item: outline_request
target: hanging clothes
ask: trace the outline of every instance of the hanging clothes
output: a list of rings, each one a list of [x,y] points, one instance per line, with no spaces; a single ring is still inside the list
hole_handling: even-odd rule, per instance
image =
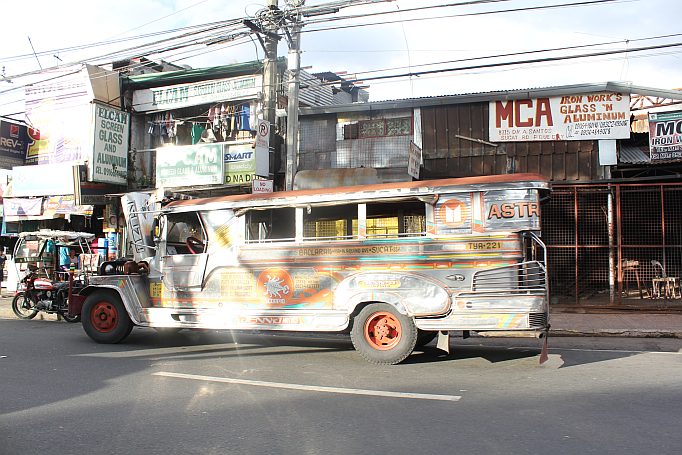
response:
[[[201,139],[202,134],[205,129],[198,123],[194,123],[191,130],[192,144],[193,145],[199,142]]]

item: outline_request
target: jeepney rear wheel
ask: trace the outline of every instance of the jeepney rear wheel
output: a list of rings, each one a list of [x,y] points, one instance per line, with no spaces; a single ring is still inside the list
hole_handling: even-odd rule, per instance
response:
[[[361,356],[371,363],[389,365],[399,363],[411,354],[415,347],[417,339],[417,329],[411,318],[398,312],[396,308],[388,304],[382,303],[373,303],[364,307],[354,319],[351,331],[351,340],[355,348]]]
[[[117,292],[109,290],[98,290],[86,298],[82,310],[82,325],[87,335],[96,342],[111,344],[120,342],[130,334],[134,325],[125,308]]]

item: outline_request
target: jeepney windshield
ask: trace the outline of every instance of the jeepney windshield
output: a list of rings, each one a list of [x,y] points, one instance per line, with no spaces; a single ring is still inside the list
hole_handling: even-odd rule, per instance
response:
[[[168,225],[167,242],[172,243],[185,243],[190,236],[199,240],[204,240],[203,231],[197,213],[193,212],[169,214],[167,218]]]

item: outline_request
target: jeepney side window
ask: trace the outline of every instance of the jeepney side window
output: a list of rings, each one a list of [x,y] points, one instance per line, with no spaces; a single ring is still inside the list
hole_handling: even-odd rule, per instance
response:
[[[426,231],[425,207],[425,203],[417,201],[403,201],[399,202],[395,202],[367,203],[366,226],[367,238],[379,239],[384,238],[392,238],[410,236],[424,236]]]
[[[303,240],[308,241],[339,240],[358,239],[358,204],[347,204],[343,205],[309,207],[304,210],[303,217]]]
[[[246,213],[246,230],[247,242],[254,243],[280,241],[295,241],[295,208],[275,208],[277,209],[257,210],[252,210]]]
[[[197,212],[184,212],[182,213],[169,213],[167,216],[167,227],[166,244],[167,254],[193,254],[187,244],[187,239],[190,238],[197,240],[205,245],[205,238],[200,220]]]

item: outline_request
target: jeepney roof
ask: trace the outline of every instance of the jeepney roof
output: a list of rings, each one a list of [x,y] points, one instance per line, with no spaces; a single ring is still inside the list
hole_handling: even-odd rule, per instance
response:
[[[44,229],[34,232],[23,232],[19,233],[19,238],[25,238],[28,240],[34,240],[38,239],[43,240],[52,240],[57,243],[66,244],[70,244],[82,239],[85,240],[89,240],[94,238],[95,234],[79,232],[65,231]]]
[[[430,195],[436,195],[443,192],[443,187],[457,186],[456,191],[471,191],[534,188],[549,190],[550,184],[548,179],[538,174],[523,173],[433,180],[376,184],[276,192],[264,194],[246,194],[207,198],[191,199],[171,202],[164,207],[164,211],[179,211],[205,209],[259,207],[321,205],[381,198],[417,198]]]

